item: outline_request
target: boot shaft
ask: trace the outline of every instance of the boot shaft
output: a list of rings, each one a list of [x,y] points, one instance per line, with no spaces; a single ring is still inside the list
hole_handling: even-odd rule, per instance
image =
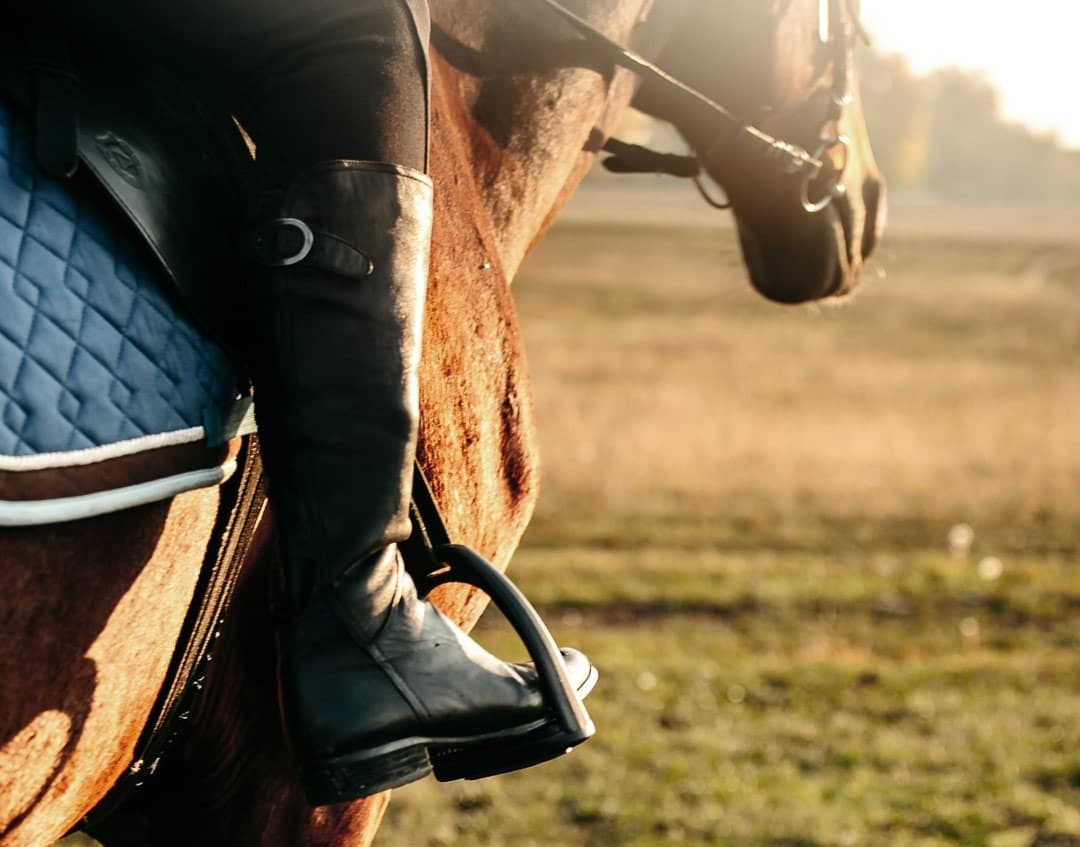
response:
[[[249,238],[249,251],[257,263],[252,296],[260,306],[249,346],[260,433],[292,602],[301,609],[316,586],[330,583],[350,569],[374,566],[382,549],[409,536],[408,508],[418,424],[418,369],[432,224],[432,185],[426,175],[393,165],[343,161],[326,163],[299,176],[284,192],[257,200],[258,219]],[[370,579],[382,583],[386,577],[372,573]]]

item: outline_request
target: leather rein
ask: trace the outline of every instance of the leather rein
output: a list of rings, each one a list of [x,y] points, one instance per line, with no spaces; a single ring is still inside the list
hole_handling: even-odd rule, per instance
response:
[[[798,145],[777,138],[751,124],[741,120],[719,103],[607,36],[557,0],[538,0],[573,27],[582,38],[606,60],[631,72],[697,111],[716,134],[717,140],[705,155],[734,143],[791,178],[799,180],[800,203],[807,213],[814,214],[824,210],[846,191],[841,180],[849,159],[849,139],[838,132],[826,133],[828,126],[836,126],[853,99],[850,83],[854,41],[870,41],[859,21],[855,0],[819,0],[819,38],[834,69],[827,113],[822,123],[820,142],[812,154]],[[686,156],[657,153],[647,148],[609,138],[603,149],[613,155],[603,164],[615,173],[661,173],[693,179],[704,199],[715,208],[728,209],[730,204],[711,198],[701,181],[703,170],[699,155]],[[836,164],[832,154],[837,151],[840,164]]]

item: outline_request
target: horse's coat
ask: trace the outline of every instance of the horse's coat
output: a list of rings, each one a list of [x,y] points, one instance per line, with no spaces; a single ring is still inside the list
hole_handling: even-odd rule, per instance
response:
[[[543,68],[550,55],[537,33],[563,31],[529,3],[482,0],[432,0],[439,55],[434,61],[432,170],[437,186],[436,221],[421,378],[422,433],[419,453],[452,535],[504,567],[522,535],[537,496],[538,462],[522,342],[509,287],[516,269],[585,172],[597,147],[635,92],[630,75],[571,69],[510,72],[524,63]],[[0,538],[7,592],[0,599],[0,846],[43,847],[77,823],[129,763],[136,739],[163,678],[215,514],[217,493],[210,490],[120,515],[36,531],[5,531]],[[387,797],[312,811],[288,774],[288,756],[277,720],[270,602],[275,571],[265,526],[222,634],[186,743],[151,789],[100,833],[107,845],[364,845],[374,836]],[[639,45],[655,53],[673,37],[701,40],[708,24],[686,18],[688,9],[744,16],[764,34],[803,26],[817,33],[817,5],[809,0],[773,4],[739,0],[701,4],[678,0],[588,0],[586,14],[611,36],[625,42],[648,13]],[[784,265],[798,266],[802,249],[838,262],[837,249],[848,255],[847,275],[857,273],[861,231],[843,219],[844,207],[813,224],[810,235],[779,245]],[[440,589],[436,600],[466,626],[474,623],[485,603],[475,592]],[[742,205],[756,239],[763,244],[771,194],[756,197],[735,187],[736,210]],[[726,64],[713,60],[691,80],[713,95],[723,95]],[[771,86],[744,97],[746,107],[774,104]],[[828,287],[816,278],[803,286],[810,297]],[[794,217],[783,222],[787,234],[799,234]],[[770,50],[758,57],[782,65]],[[862,163],[872,178],[869,148]],[[861,204],[862,185],[850,205]]]

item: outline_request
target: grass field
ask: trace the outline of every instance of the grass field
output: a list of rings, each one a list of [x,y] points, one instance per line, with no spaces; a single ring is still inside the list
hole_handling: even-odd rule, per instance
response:
[[[534,377],[545,477],[542,503],[511,571],[565,642],[586,649],[603,674],[590,703],[599,736],[564,760],[498,779],[445,786],[427,780],[396,792],[377,847],[659,847],[663,845],[1080,847],[1080,253],[1080,217],[1041,211],[900,209],[863,292],[841,307],[782,308],[762,302],[746,285],[728,220],[671,195],[585,193],[532,257],[515,285]],[[484,618],[478,636],[502,656],[520,656],[516,642],[494,619]]]
[[[511,572],[545,611],[562,641],[587,649],[603,674],[590,702],[599,737],[560,762],[495,780],[447,786],[424,782],[398,792],[377,843],[382,847],[578,845],[980,845],[1010,847],[1080,846],[1080,224],[1062,216],[903,209],[862,293],[844,307],[785,309],[762,302],[745,284],[730,230],[656,213],[666,224],[599,223],[587,197],[540,246],[516,284],[535,385],[546,479],[539,511]],[[505,654],[514,651],[511,637],[485,618],[480,635]]]

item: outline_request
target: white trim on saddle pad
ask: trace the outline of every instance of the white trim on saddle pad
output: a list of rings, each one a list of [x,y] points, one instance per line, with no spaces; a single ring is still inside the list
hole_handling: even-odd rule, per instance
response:
[[[0,500],[0,526],[6,527],[40,525],[67,522],[111,513],[167,499],[192,490],[220,485],[229,479],[237,468],[237,460],[231,459],[218,467],[186,472],[169,477],[110,490],[78,496],[35,501],[12,501]],[[136,441],[148,441],[157,436]]]
[[[186,429],[140,437],[97,447],[70,451],[46,453],[24,456],[12,456],[0,455],[0,471],[32,471],[89,465],[149,450],[201,441],[204,437],[206,430],[201,426]]]

